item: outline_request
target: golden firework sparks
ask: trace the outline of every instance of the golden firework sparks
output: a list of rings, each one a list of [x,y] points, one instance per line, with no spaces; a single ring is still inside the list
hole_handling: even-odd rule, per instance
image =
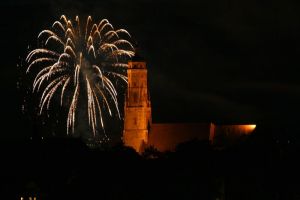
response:
[[[127,65],[126,59],[134,55],[134,49],[132,45],[128,40],[121,38],[121,34],[131,37],[129,33],[124,29],[115,30],[111,23],[106,19],[101,20],[98,24],[94,23],[90,15],[87,19],[86,24],[82,27],[78,16],[75,17],[75,24],[64,15],[61,18],[53,23],[51,29],[41,31],[38,36],[38,40],[42,41],[41,47],[33,50],[29,53],[26,59],[28,66],[26,73],[30,73],[33,66],[38,66],[39,70],[33,82],[33,91],[38,91],[43,88],[39,106],[41,114],[44,110],[49,108],[52,97],[60,90],[60,105],[63,105],[66,93],[66,89],[73,92],[66,98],[70,98],[69,109],[67,117],[67,134],[71,128],[74,133],[74,127],[78,105],[78,99],[84,94],[87,98],[87,111],[89,124],[92,129],[94,136],[99,123],[104,129],[103,114],[103,107],[107,109],[110,116],[112,116],[112,112],[111,105],[113,105],[119,117],[121,116],[118,108],[117,91],[113,83],[112,78],[119,78],[127,83],[126,69]]]

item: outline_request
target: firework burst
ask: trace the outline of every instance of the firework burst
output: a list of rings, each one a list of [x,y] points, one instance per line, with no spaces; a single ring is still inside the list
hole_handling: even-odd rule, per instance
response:
[[[28,66],[26,73],[30,73],[33,67],[38,67],[33,83],[33,91],[41,91],[41,96],[39,106],[39,114],[42,114],[45,109],[49,109],[50,103],[54,95],[58,93],[60,96],[60,105],[68,103],[67,128],[67,134],[74,131],[74,127],[78,105],[78,100],[81,98],[86,99],[86,103],[89,125],[92,129],[94,136],[99,125],[104,129],[103,115],[104,108],[112,117],[112,105],[120,118],[120,113],[118,108],[117,91],[113,83],[116,78],[122,79],[127,83],[126,71],[128,58],[134,55],[134,48],[128,40],[121,38],[121,34],[129,39],[130,35],[126,30],[122,29],[115,30],[108,20],[104,19],[97,24],[92,22],[90,15],[82,25],[77,15],[74,23],[62,14],[60,20],[54,22],[51,29],[41,31],[37,37],[41,44],[39,48],[35,49],[29,53],[26,59]]]

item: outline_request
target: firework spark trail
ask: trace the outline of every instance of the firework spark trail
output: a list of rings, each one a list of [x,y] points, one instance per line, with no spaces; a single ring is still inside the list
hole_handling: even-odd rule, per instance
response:
[[[98,24],[94,23],[91,16],[87,18],[85,26],[83,28],[78,16],[76,16],[74,25],[65,15],[61,15],[60,20],[53,22],[51,29],[41,31],[38,36],[38,40],[42,40],[42,47],[32,50],[28,55],[26,59],[28,65],[26,73],[31,73],[32,68],[38,67],[38,71],[33,82],[33,91],[39,91],[41,87],[45,84],[40,100],[40,115],[45,108],[49,109],[51,100],[57,91],[61,91],[60,96],[60,105],[69,104],[69,108],[67,120],[67,134],[71,128],[74,133],[76,115],[76,111],[78,107],[78,101],[81,96],[86,95],[87,103],[87,111],[89,124],[95,136],[98,125],[99,120],[101,125],[104,130],[103,113],[103,108],[107,109],[110,116],[112,116],[111,103],[120,118],[120,113],[118,107],[117,92],[112,79],[119,78],[127,83],[126,69],[127,65],[126,59],[134,55],[134,49],[131,43],[127,40],[120,37],[122,35],[127,35],[127,37],[131,37],[129,33],[124,29],[115,30],[111,23],[106,19],[101,20]]]

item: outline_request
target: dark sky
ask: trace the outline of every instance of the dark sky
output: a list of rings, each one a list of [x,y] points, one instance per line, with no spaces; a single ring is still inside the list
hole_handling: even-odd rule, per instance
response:
[[[69,0],[39,1],[18,1],[12,0],[1,4],[1,75],[1,115],[4,130],[10,130],[0,136],[19,137],[26,129],[28,135],[31,129],[21,111],[22,99],[16,85],[19,78],[20,68],[16,66],[21,63],[26,54],[28,45],[34,45],[39,31],[48,27],[62,14],[72,17],[78,14],[82,16],[91,15],[98,20],[106,17],[115,27],[127,29],[138,43],[142,56],[147,60],[149,75],[149,84],[153,109],[153,122],[171,122],[178,121],[193,122],[212,121],[224,123],[246,122],[255,123],[263,122],[286,123],[299,121],[300,101],[299,57],[300,53],[300,4],[289,1],[218,0],[188,0],[180,1],[162,0],[158,1],[148,0],[135,0],[131,1],[119,0],[104,1],[97,0],[73,1]]]

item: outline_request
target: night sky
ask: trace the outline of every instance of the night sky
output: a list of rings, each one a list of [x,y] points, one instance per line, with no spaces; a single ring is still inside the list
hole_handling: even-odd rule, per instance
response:
[[[20,79],[22,64],[26,56],[28,45],[35,46],[38,32],[48,27],[63,14],[73,18],[76,14],[83,16],[91,15],[96,21],[106,18],[117,28],[124,28],[129,31],[133,39],[139,44],[140,54],[146,59],[149,75],[149,84],[152,104],[153,122],[198,122],[241,123],[295,123],[299,122],[300,104],[300,83],[299,74],[300,59],[300,2],[295,3],[291,1],[279,1],[227,0],[223,1],[211,0],[190,0],[180,1],[162,0],[158,1],[148,0],[136,0],[130,1],[118,0],[104,1],[96,0],[74,1],[69,0],[43,1],[19,1],[11,0],[1,4],[1,69],[1,125],[2,129],[1,138],[17,138],[29,136],[32,131],[32,125],[28,116],[23,115],[21,109],[23,98],[16,84]]]

